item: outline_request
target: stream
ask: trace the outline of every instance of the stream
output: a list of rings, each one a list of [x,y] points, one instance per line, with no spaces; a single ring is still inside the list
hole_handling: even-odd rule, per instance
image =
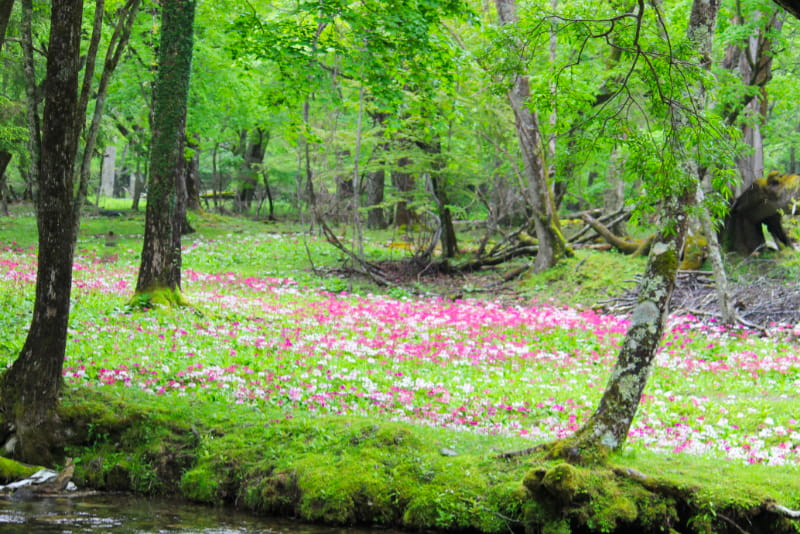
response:
[[[209,534],[254,534],[259,533],[282,534],[370,534],[368,530],[325,527],[297,523],[287,520],[256,516],[227,508],[215,508],[196,505],[180,501],[154,500],[128,495],[96,495],[82,498],[53,497],[24,500],[0,499],[0,534],[77,534],[90,533],[129,534],[172,534],[176,533]],[[392,531],[381,530],[386,534]]]

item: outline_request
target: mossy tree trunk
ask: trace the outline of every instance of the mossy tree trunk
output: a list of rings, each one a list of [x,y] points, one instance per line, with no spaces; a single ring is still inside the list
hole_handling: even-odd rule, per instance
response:
[[[59,445],[59,421],[55,412],[61,388],[69,315],[73,257],[72,248],[74,227],[72,223],[74,170],[82,121],[78,113],[78,82],[81,26],[83,9],[83,0],[53,0],[51,11],[51,24],[44,92],[45,102],[42,124],[40,157],[38,161],[38,184],[37,221],[39,237],[37,278],[33,316],[26,340],[19,356],[2,378],[2,409],[6,422],[14,425],[18,441],[15,455],[32,464],[52,464],[52,450]]]
[[[631,323],[598,408],[586,423],[575,435],[557,444],[554,453],[559,456],[584,460],[602,458],[610,452],[621,448],[625,441],[649,375],[661,338],[668,313],[669,304],[675,285],[676,275],[685,241],[687,226],[686,209],[693,203],[695,196],[692,188],[687,188],[683,194],[669,199],[662,212],[663,221],[669,221],[657,235],[651,248],[645,272],[639,288],[638,299],[631,318]]]
[[[538,251],[534,263],[534,270],[541,271],[551,268],[564,256],[569,254],[569,248],[560,230],[543,156],[543,142],[537,116],[529,107],[530,99],[530,85],[528,76],[520,73],[515,76],[513,85],[507,94],[514,114],[517,133],[523,161],[523,170],[529,189],[528,203],[532,212],[529,225],[538,241]],[[496,0],[497,12],[502,25],[515,25],[518,19],[515,0]]]
[[[553,455],[580,462],[603,460],[610,452],[620,450],[625,442],[651,370],[669,312],[669,305],[675,286],[677,273],[686,238],[690,210],[698,199],[701,174],[694,153],[686,151],[680,133],[689,129],[689,119],[676,103],[671,103],[672,129],[677,134],[670,140],[670,147],[675,155],[682,185],[676,185],[662,202],[661,227],[651,247],[644,275],[640,283],[636,306],[633,311],[630,326],[598,407],[582,428],[572,436],[556,443],[551,451]],[[689,21],[688,38],[695,43],[700,54],[700,68],[709,68],[714,29],[719,8],[719,0],[694,0]],[[689,109],[703,109],[705,102],[705,89],[698,84],[687,97],[695,104]]]
[[[185,129],[193,39],[193,28],[196,0],[165,0],[162,4],[162,22],[159,48],[158,69],[154,90],[154,108],[144,242],[136,290],[137,295],[153,295],[157,293],[167,298],[165,303],[173,304],[180,301],[181,265],[181,232],[186,212],[186,184],[178,184],[178,180],[183,180],[186,161],[184,153]]]

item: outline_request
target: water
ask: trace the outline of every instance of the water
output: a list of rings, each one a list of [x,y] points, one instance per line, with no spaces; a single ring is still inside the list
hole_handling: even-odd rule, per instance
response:
[[[301,534],[370,534],[365,530],[345,529],[311,526],[285,520],[259,517],[226,508],[213,508],[172,501],[152,500],[131,496],[94,495],[89,497],[75,498],[48,497],[21,501],[0,498],[0,534],[81,534],[85,533],[132,534],[177,534],[256,534],[261,533],[280,534],[284,533]]]

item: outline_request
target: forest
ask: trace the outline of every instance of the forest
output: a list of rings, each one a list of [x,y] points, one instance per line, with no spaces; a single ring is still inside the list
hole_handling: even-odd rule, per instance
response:
[[[796,105],[798,5],[788,0],[584,1],[575,0],[205,1],[187,0],[0,0],[0,53],[3,63],[0,138],[2,352],[7,367],[0,378],[0,439],[9,462],[6,482],[39,465],[60,468],[59,483],[36,494],[61,493],[71,478],[85,488],[167,494],[331,524],[370,524],[414,529],[549,532],[795,532],[800,486],[769,482],[796,474],[800,447],[795,416],[798,306],[794,284],[800,117]],[[691,467],[676,471],[661,463],[689,456]],[[607,300],[584,302],[582,290],[591,286]]]

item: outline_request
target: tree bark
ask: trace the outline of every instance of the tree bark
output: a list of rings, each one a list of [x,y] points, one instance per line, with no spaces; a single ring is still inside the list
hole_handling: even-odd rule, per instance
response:
[[[395,207],[394,223],[395,227],[404,227],[408,228],[415,222],[415,215],[409,207],[411,200],[411,194],[414,188],[415,182],[413,175],[404,169],[411,165],[411,160],[407,157],[401,157],[397,163],[397,169],[393,170],[391,174],[392,183],[399,193],[400,198]]]
[[[697,164],[692,158],[695,154],[686,154],[679,136],[671,139],[671,149],[677,153],[685,184],[663,200],[661,228],[651,248],[645,272],[640,284],[638,298],[631,319],[631,323],[603,395],[597,409],[582,427],[572,436],[556,443],[551,450],[551,454],[574,461],[602,461],[610,452],[621,449],[625,442],[633,419],[636,413],[660,343],[669,310],[669,304],[675,285],[676,275],[684,247],[688,224],[688,212],[697,199],[700,176]],[[702,68],[708,68],[714,29],[720,0],[694,0],[690,16],[688,35],[700,51]],[[677,105],[671,104],[674,131],[690,127],[688,119]],[[690,96],[699,110],[704,108],[705,95],[702,86],[697,86]]]
[[[430,171],[431,184],[437,207],[437,212],[441,233],[442,254],[446,258],[454,258],[458,251],[457,239],[449,205],[446,180],[442,173],[445,166],[443,159],[440,140],[421,144],[421,148],[431,156]]]
[[[366,180],[367,198],[366,203],[368,208],[367,227],[373,229],[382,229],[386,228],[385,211],[381,205],[384,201],[385,185],[385,159],[384,155],[388,153],[390,145],[386,142],[379,142],[375,149],[377,153],[377,164],[379,167],[368,172],[366,176]],[[383,125],[388,117],[387,113],[371,112],[374,126],[380,127],[375,134],[379,139],[383,137]]]
[[[36,464],[52,464],[54,447],[59,445],[59,422],[55,411],[62,384],[62,373],[67,336],[71,292],[73,227],[72,222],[74,169],[82,121],[77,112],[80,39],[83,5],[82,0],[53,0],[51,11],[51,24],[46,75],[44,86],[45,102],[43,120],[41,157],[38,161],[38,185],[37,220],[39,239],[37,279],[32,322],[20,355],[2,378],[2,408],[5,420],[13,424],[19,441],[14,454],[25,461]]]
[[[14,0],[0,0],[0,52],[5,40],[5,35],[9,20],[10,20],[12,9],[13,11]]]
[[[794,17],[800,19],[800,0],[774,0],[776,4],[782,7]]]
[[[197,212],[202,211],[200,199],[200,192],[201,186],[199,170],[199,162],[200,158],[199,141],[196,136],[188,136],[186,142],[186,146],[191,152],[191,156],[187,161],[185,177],[187,200],[187,210]]]
[[[764,174],[764,147],[761,126],[766,120],[767,100],[766,84],[772,79],[772,62],[774,53],[772,45],[772,36],[780,31],[783,23],[776,12],[770,14],[765,26],[742,42],[730,45],[722,62],[722,67],[736,72],[745,86],[759,89],[757,93],[748,93],[742,101],[726,110],[727,120],[732,123],[742,114],[746,114],[749,118],[741,124],[742,140],[752,148],[751,152],[736,158],[742,181],[735,187],[735,194],[739,195]],[[743,15],[739,12],[734,18],[734,23],[743,24]],[[766,16],[756,11],[750,15],[757,20]]]
[[[136,290],[136,295],[149,295],[151,301],[157,292],[165,304],[173,305],[180,302],[181,266],[180,236],[186,209],[185,184],[181,184],[185,166],[184,145],[189,83],[192,56],[193,28],[196,0],[165,0],[162,4],[162,22],[157,75],[154,90],[153,134],[151,146],[144,242]]]
[[[758,179],[735,200],[727,216],[723,230],[723,243],[725,248],[743,255],[749,255],[761,249],[766,243],[762,226],[766,226],[780,247],[791,244],[789,238],[781,224],[781,214],[789,209],[793,203],[800,199],[800,175],[782,175],[773,171],[766,178]]]
[[[523,74],[517,74],[514,79],[514,83],[508,94],[509,101],[514,113],[517,133],[523,161],[523,172],[529,188],[529,202],[532,214],[529,224],[538,241],[539,249],[534,262],[534,270],[538,272],[551,268],[564,256],[570,253],[566,241],[560,231],[552,199],[553,195],[549,186],[543,155],[543,143],[537,115],[529,109],[530,93],[529,78]],[[504,25],[513,25],[517,23],[517,16],[515,0],[495,0],[500,22]]]
[[[0,203],[3,215],[7,217],[9,216],[8,203],[7,179],[6,170],[13,155],[9,152],[4,150],[0,150]]]

